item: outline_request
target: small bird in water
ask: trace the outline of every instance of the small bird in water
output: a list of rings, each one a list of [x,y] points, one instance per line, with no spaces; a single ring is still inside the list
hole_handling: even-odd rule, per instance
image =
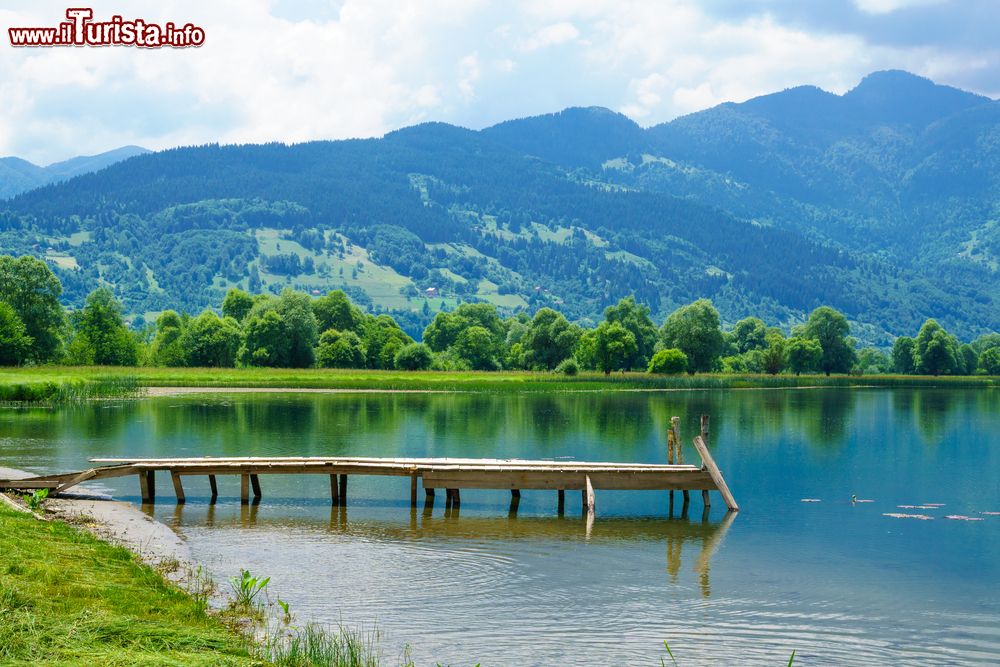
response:
[[[852,494],[851,499],[852,504],[856,504],[857,502],[857,498],[856,494]]]

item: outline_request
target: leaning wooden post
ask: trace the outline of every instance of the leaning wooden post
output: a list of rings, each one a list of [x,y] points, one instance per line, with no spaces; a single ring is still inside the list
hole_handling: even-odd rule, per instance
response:
[[[707,448],[710,442],[709,435],[709,415],[700,415],[700,435]],[[711,505],[710,495],[708,490],[702,490],[703,503],[706,508],[710,507]]]
[[[179,474],[175,471],[171,471],[171,479],[175,492],[177,504],[184,504],[186,500],[182,485],[181,478]]]
[[[255,500],[259,500],[262,495],[259,477],[257,474],[250,474],[250,480],[252,487]]]
[[[589,476],[585,476],[585,486],[582,491],[583,511],[586,515],[591,516],[595,513],[595,496],[593,487]]]
[[[213,502],[217,499],[218,495],[218,490],[216,476],[214,475],[208,475],[209,482],[211,494],[211,501]]]
[[[705,442],[700,435],[694,438],[694,443],[703,461],[703,470],[707,471],[718,489],[730,511],[739,511],[739,507],[731,493],[719,469],[711,455]]]

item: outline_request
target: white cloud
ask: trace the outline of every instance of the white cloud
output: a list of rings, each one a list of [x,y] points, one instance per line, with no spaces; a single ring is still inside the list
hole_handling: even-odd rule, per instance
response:
[[[899,67],[947,81],[973,68],[981,79],[997,67],[997,54],[950,52],[928,46],[887,48],[855,35],[789,26],[766,14],[736,19],[709,15],[697,0],[552,0],[545,2],[488,3],[483,0],[315,0],[311,6],[273,0],[137,0],[115,11],[156,21],[189,21],[206,28],[206,44],[198,50],[111,48],[12,49],[5,39],[7,26],[56,25],[67,7],[53,0],[11,0],[0,13],[0,155],[15,154],[43,163],[132,143],[154,148],[205,142],[299,141],[376,135],[422,120],[441,120],[479,127],[507,118],[552,111],[571,105],[598,104],[621,110],[644,124],[653,124],[728,100],[740,100],[807,82],[842,93],[873,69]],[[868,11],[890,11],[928,0],[857,0]],[[114,10],[96,7],[97,18],[105,18]]]
[[[942,4],[945,0],[854,0],[855,6],[862,11],[871,14],[886,14],[894,12],[900,9],[937,4]]]

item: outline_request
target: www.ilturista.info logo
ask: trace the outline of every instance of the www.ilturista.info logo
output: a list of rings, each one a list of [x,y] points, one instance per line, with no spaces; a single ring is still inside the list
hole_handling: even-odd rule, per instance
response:
[[[205,41],[205,30],[190,23],[180,26],[170,21],[162,25],[139,19],[126,20],[117,14],[107,21],[93,22],[93,10],[89,8],[70,8],[65,11],[67,20],[54,27],[25,27],[8,29],[11,46],[19,47],[96,46],[131,46],[149,48],[171,47],[175,48],[200,47]]]

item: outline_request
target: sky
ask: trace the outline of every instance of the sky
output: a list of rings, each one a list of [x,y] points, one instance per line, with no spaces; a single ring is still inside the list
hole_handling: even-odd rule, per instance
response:
[[[97,20],[115,15],[158,22],[192,23],[205,29],[206,41],[201,48],[148,50],[126,47],[11,48],[7,35],[8,27],[57,25],[68,5],[44,0],[3,0],[0,11],[0,156],[14,155],[42,164],[131,144],[157,149],[203,143],[289,142],[375,136],[423,121],[443,121],[477,129],[503,120],[557,111],[569,106],[605,105],[647,127],[727,101],[737,101],[807,83],[838,94],[848,91],[873,70],[902,69],[995,98],[1000,97],[1000,17],[995,0],[552,0],[541,2],[461,0],[125,0],[70,4],[92,6]]]

